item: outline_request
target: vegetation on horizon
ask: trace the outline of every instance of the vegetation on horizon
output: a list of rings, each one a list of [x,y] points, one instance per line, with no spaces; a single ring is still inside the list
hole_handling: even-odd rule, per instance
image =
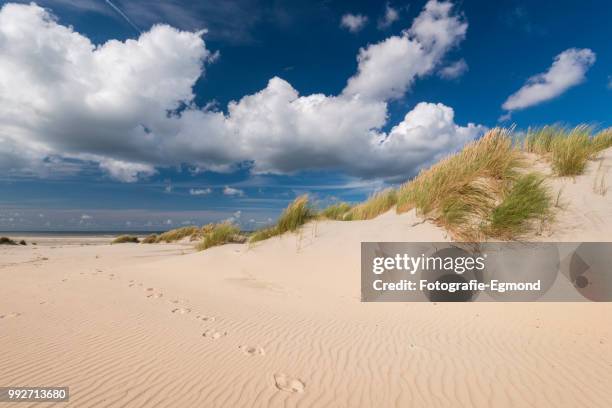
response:
[[[132,243],[139,243],[139,241],[138,237],[129,235],[122,235],[112,240],[111,244]]]
[[[17,245],[17,243],[13,240],[7,237],[0,237],[0,245]]]
[[[186,237],[189,237],[199,232],[200,229],[196,226],[186,226],[183,227],[167,231],[157,236],[156,242],[164,242],[168,243],[177,241],[182,239]]]
[[[306,223],[316,218],[340,221],[369,220],[395,208],[397,213],[403,213],[413,209],[419,214],[449,231],[455,240],[478,240],[490,238],[516,239],[533,230],[535,226],[552,219],[552,208],[557,206],[553,201],[544,176],[530,171],[524,153],[533,153],[547,158],[555,176],[573,176],[582,174],[588,161],[603,150],[612,146],[612,128],[605,129],[593,136],[593,127],[583,125],[570,129],[556,125],[530,129],[518,144],[512,129],[496,128],[489,131],[483,137],[468,144],[460,151],[423,170],[413,179],[396,188],[390,188],[376,193],[357,206],[341,201],[316,212],[307,195],[299,196],[285,208],[275,225],[255,231],[250,237],[249,242],[256,242],[297,230]],[[185,227],[169,231],[157,237],[147,237],[143,242],[170,242],[190,236],[192,240],[201,238],[198,250],[245,239],[237,226],[227,223],[206,225],[202,227]]]

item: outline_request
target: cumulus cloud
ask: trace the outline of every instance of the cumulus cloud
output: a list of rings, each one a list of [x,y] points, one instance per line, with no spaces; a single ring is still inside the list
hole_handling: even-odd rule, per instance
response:
[[[244,191],[239,189],[234,188],[227,186],[225,186],[223,190],[223,194],[229,196],[244,196]]]
[[[353,33],[357,32],[364,28],[368,21],[368,17],[360,14],[356,14],[346,13],[341,18],[340,26],[348,30]]]
[[[468,66],[464,59],[461,59],[453,63],[440,69],[438,73],[441,78],[448,79],[454,79],[459,77],[463,75],[468,70]]]
[[[193,189],[193,188],[189,190],[190,195],[198,196],[199,195],[207,195],[211,193],[213,191],[209,188],[201,189]]]
[[[380,29],[387,29],[395,22],[399,19],[399,14],[398,10],[394,8],[387,2],[385,9],[385,13],[378,21],[377,27]]]
[[[414,20],[411,27],[400,35],[390,37],[383,41],[361,49],[358,55],[358,72],[350,78],[343,94],[349,96],[359,95],[364,98],[376,100],[396,99],[402,97],[416,78],[425,76],[433,71],[447,52],[465,38],[468,25],[460,16],[454,13],[452,3],[430,0],[425,6],[424,10]]]
[[[595,53],[589,49],[580,49],[572,48],[564,51],[555,57],[553,64],[546,72],[538,74],[530,78],[525,85],[507,99],[502,106],[503,110],[510,111],[520,110],[554,98],[560,95],[570,88],[583,82],[587,71],[594,63],[596,59]]]
[[[407,177],[419,167],[459,147],[479,134],[484,128],[471,124],[460,126],[455,124],[453,109],[440,104],[420,103],[387,133],[382,131],[388,124],[388,101],[403,95],[414,80],[435,70],[446,53],[463,39],[468,24],[452,10],[452,3],[430,0],[408,31],[360,50],[358,71],[348,82],[346,89],[338,96],[320,94],[302,95],[286,81],[277,77],[272,78],[264,89],[228,104],[226,112],[194,105],[193,86],[216,54],[207,49],[201,34],[181,31],[168,26],[156,26],[134,40],[116,41],[95,45],[86,37],[61,24],[46,10],[34,5],[6,4],[0,12],[0,167],[42,175],[58,163],[81,161],[95,164],[114,178],[128,183],[153,175],[157,168],[185,164],[201,170],[228,171],[245,164],[255,173],[289,173],[306,170],[328,169],[363,177]],[[239,195],[241,190],[225,187],[224,194]]]

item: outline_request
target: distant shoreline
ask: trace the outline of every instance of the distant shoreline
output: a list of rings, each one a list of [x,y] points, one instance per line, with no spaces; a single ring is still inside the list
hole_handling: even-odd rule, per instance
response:
[[[30,237],[49,236],[49,237],[56,236],[108,236],[110,237],[118,235],[132,235],[143,236],[153,234],[159,234],[165,232],[160,230],[150,231],[134,231],[122,230],[120,231],[0,231],[0,236],[16,236],[25,237],[32,236]]]

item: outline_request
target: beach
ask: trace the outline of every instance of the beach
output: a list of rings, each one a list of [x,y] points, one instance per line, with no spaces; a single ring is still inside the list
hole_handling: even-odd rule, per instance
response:
[[[391,212],[372,220],[348,222],[325,221],[308,223],[298,234],[286,234],[258,244],[231,244],[196,253],[190,243],[146,245],[140,244],[113,245],[95,240],[88,245],[40,239],[37,245],[1,247],[0,252],[0,347],[2,351],[1,385],[70,386],[70,406],[147,406],[266,407],[270,406],[389,407],[577,407],[607,407],[612,397],[612,303],[360,303],[360,242],[365,241],[448,241],[444,230],[419,220],[413,211],[399,216]]]

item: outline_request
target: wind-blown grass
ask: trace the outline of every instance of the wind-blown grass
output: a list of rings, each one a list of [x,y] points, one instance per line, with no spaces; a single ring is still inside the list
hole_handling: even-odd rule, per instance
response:
[[[255,242],[267,239],[271,237],[296,230],[316,216],[315,212],[312,208],[307,195],[302,195],[294,200],[281,214],[275,226],[266,228],[255,232],[250,238],[250,242],[254,243]]]
[[[535,173],[531,173],[521,176],[516,180],[512,187],[505,195],[500,204],[494,208],[489,217],[489,224],[484,228],[487,236],[509,239],[519,237],[528,231],[532,221],[538,219],[542,220],[550,214],[551,202],[551,197],[549,192],[545,186],[543,177]]]
[[[593,158],[601,150],[612,147],[612,129],[608,128],[592,137],[592,127],[585,125],[580,125],[570,129],[559,126],[548,126],[530,129],[525,139],[523,146],[525,151],[542,155],[550,161],[555,175],[560,176],[575,176],[583,173],[589,159]]]
[[[217,224],[208,232],[204,235],[201,241],[197,246],[196,249],[200,251],[213,247],[233,242],[243,242],[239,227],[229,222],[225,222],[223,223]]]
[[[413,180],[399,188],[397,203],[397,212],[401,213],[415,208],[419,214],[428,218],[452,232],[457,238],[473,238],[479,236],[482,222],[493,210],[500,196],[508,191],[524,166],[520,151],[513,146],[510,131],[498,128],[490,131],[480,139],[469,144],[460,152],[445,159],[428,169],[423,171]]]
[[[157,242],[158,242],[158,236],[155,234],[150,234],[141,241],[142,244],[153,244]]]
[[[585,126],[578,126],[570,131],[559,134],[553,141],[551,145],[551,164],[554,172],[559,176],[573,176],[582,174],[586,166],[588,160],[595,152],[591,137],[591,131],[589,127]]]
[[[367,220],[372,219],[390,210],[397,202],[398,197],[396,189],[387,189],[376,193],[363,203],[357,205],[345,214],[344,219],[347,220]]]
[[[344,220],[346,215],[352,209],[351,205],[345,202],[341,202],[329,206],[321,211],[320,216],[327,219],[334,220]]]
[[[594,136],[592,140],[593,145],[596,152],[612,147],[612,128],[608,128],[601,131]]]
[[[527,133],[523,145],[524,150],[531,153],[544,154],[549,154],[552,150],[552,142],[560,136],[558,135],[566,131],[563,128],[555,125],[551,126],[547,126],[536,128],[530,128]]]
[[[157,242],[164,242],[168,243],[177,241],[190,236],[199,232],[199,228],[195,226],[187,226],[175,229],[163,233],[157,237]]]
[[[138,237],[129,235],[122,235],[112,240],[111,244],[132,243],[139,243],[139,241]]]

